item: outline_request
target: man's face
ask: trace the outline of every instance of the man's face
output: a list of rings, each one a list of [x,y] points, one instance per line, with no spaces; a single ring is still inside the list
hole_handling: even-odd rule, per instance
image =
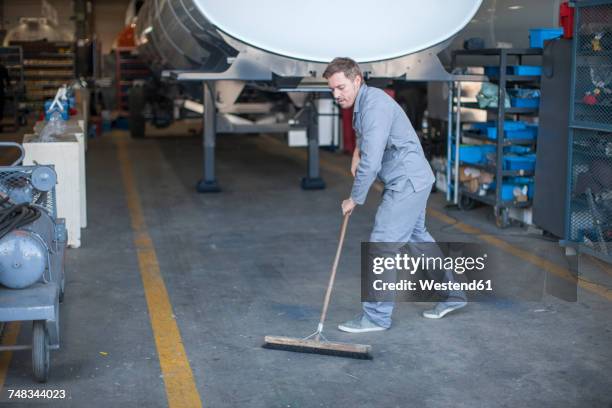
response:
[[[332,93],[334,98],[340,107],[345,109],[353,106],[359,90],[362,81],[360,76],[356,76],[354,80],[348,79],[343,72],[338,72],[328,77],[328,85]]]

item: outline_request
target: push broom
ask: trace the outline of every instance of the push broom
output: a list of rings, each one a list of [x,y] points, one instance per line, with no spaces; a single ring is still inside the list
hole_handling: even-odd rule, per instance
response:
[[[313,353],[363,359],[371,359],[371,346],[367,345],[335,342],[328,341],[322,334],[333,287],[345,236],[350,212],[344,216],[339,241],[331,273],[324,300],[323,306],[319,323],[316,331],[310,335],[304,338],[297,338],[277,336],[265,336],[263,348],[265,348],[308,353]]]

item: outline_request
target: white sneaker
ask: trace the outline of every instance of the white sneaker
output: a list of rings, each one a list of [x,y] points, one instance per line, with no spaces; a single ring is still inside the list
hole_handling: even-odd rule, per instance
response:
[[[423,317],[433,319],[439,319],[443,317],[447,314],[453,311],[457,310],[466,306],[468,302],[439,302],[433,309],[427,310],[422,313]]]
[[[370,321],[363,313],[353,319],[339,325],[338,329],[345,332],[354,333],[363,333],[367,332],[384,331],[388,329],[378,325]]]

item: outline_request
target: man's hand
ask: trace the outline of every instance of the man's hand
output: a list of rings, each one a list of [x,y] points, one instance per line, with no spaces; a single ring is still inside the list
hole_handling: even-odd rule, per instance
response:
[[[356,206],[356,203],[351,199],[353,198],[349,198],[345,200],[344,200],[341,205],[343,215],[350,214]]]
[[[353,154],[351,164],[351,173],[354,177],[356,176],[356,172],[360,161],[360,152],[358,147],[356,147]]]

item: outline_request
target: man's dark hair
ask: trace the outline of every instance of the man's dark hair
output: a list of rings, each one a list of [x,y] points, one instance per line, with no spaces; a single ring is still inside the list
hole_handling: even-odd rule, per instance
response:
[[[358,76],[363,79],[362,73],[357,63],[353,59],[346,57],[336,57],[330,63],[325,70],[323,74],[323,78],[327,79],[333,75],[339,72],[343,72],[348,79],[353,80]]]

